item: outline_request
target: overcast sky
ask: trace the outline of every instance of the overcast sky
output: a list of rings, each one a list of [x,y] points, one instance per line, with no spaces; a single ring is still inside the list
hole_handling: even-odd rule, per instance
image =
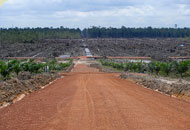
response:
[[[179,27],[190,27],[190,0],[6,0],[0,8],[0,27],[52,27],[57,27],[61,26],[75,28],[83,28],[92,26],[115,27],[120,27],[123,25],[127,27],[145,27],[149,26],[156,27],[174,27],[174,24],[178,24]],[[5,0],[0,0],[0,2],[3,1]]]

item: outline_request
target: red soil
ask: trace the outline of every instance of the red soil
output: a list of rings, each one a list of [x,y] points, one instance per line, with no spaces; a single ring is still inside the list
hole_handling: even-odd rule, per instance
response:
[[[0,110],[0,130],[190,130],[190,103],[163,95],[159,93],[141,87],[129,81],[123,80],[115,76],[115,74],[109,74],[97,72],[97,69],[90,68],[84,65],[78,65],[73,71],[72,73],[65,74],[64,78],[58,80],[46,88],[28,95],[22,100],[16,103]]]

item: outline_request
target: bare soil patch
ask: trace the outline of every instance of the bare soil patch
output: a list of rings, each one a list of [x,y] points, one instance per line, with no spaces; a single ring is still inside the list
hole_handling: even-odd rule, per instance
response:
[[[84,72],[82,73],[87,72],[88,73],[99,72],[99,69],[93,68],[88,66],[84,64],[77,64],[73,70],[71,71],[74,72]]]

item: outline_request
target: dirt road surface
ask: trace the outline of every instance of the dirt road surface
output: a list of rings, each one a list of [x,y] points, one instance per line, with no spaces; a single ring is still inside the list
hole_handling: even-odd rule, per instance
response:
[[[190,103],[185,101],[179,100],[141,87],[131,82],[116,77],[117,74],[111,74],[101,73],[96,69],[91,68],[84,65],[77,65],[71,73],[64,74],[64,78],[58,80],[44,89],[33,93],[27,96],[22,100],[14,104],[0,110],[0,130],[190,130]]]

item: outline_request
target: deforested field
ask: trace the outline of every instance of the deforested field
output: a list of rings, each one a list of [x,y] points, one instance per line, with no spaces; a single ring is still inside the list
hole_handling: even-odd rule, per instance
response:
[[[168,38],[130,38],[128,39],[91,39],[87,40],[87,44],[93,55],[100,56],[147,56],[157,60],[167,59],[168,57],[185,56],[190,56],[190,40],[186,39]]]
[[[84,55],[84,49],[79,47],[82,45],[82,41],[80,38],[79,40],[75,39],[70,40],[66,39],[45,39],[47,40],[42,40],[36,43],[13,43],[7,44],[9,43],[4,44],[0,44],[0,57],[58,57],[62,55],[77,56]]]
[[[118,39],[109,38],[105,39],[88,39],[83,41],[82,39],[49,39],[39,41],[35,43],[19,43],[7,44],[9,43],[4,44],[0,44],[0,57],[58,57],[63,55],[76,56],[85,56],[85,52],[83,46],[83,42],[85,42],[91,52],[93,56],[143,56],[150,57],[156,60],[163,60],[168,58],[169,57],[186,56],[190,56],[190,40],[188,39],[172,38],[134,38]]]

